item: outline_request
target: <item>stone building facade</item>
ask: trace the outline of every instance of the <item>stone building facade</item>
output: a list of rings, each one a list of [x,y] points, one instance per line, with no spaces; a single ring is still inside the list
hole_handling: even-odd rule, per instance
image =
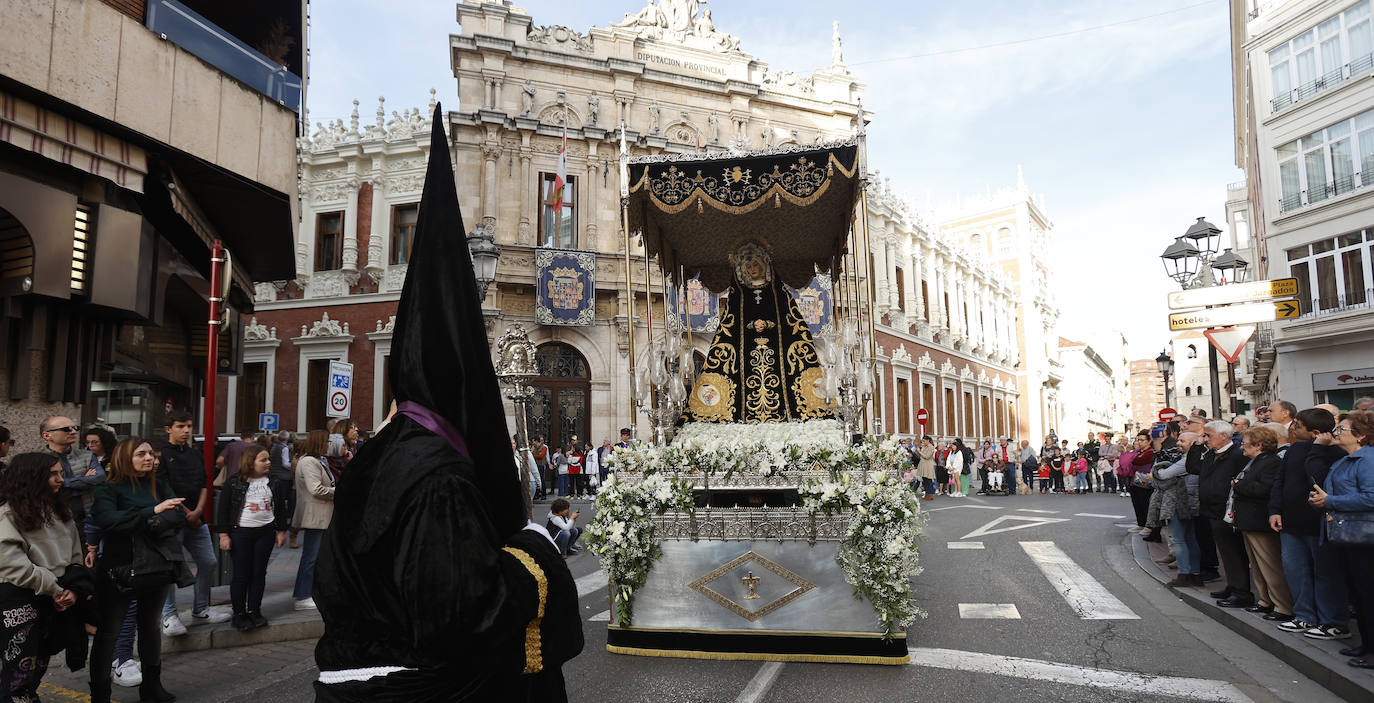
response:
[[[612,437],[629,422],[630,334],[638,354],[647,348],[645,263],[638,243],[630,242],[636,325],[631,330],[625,289],[625,237],[620,225],[618,155],[622,129],[631,155],[802,145],[854,135],[864,84],[846,68],[836,28],[830,65],[808,74],[774,70],[713,24],[708,10],[684,16],[685,3],[658,2],[605,29],[544,26],[507,2],[459,2],[460,32],[449,37],[459,101],[446,117],[465,225],[493,232],[502,256],[483,305],[493,339],[511,321],[528,329],[546,371],[532,415],[535,429],[557,439]],[[354,417],[365,429],[379,421],[390,397],[385,378],[391,323],[405,270],[406,244],[426,160],[429,109],[386,114],[384,101],[367,124],[358,114],[315,127],[300,144],[302,215],[294,280],[257,285],[257,316],[249,326],[244,376],[226,385],[234,416],[249,421],[261,407],[281,413],[284,429],[315,428],[323,411],[320,366],[335,357],[355,364]],[[944,435],[1019,434],[1026,417],[1016,367],[1022,356],[1015,289],[995,272],[996,264],[910,209],[875,177],[867,191],[883,385],[877,411],[888,432],[915,433],[915,409],[925,406],[936,420],[926,431]],[[536,249],[540,246],[594,252],[596,265],[594,316],[589,326],[539,325],[535,320]],[[548,198],[566,132],[569,201],[555,214]],[[654,329],[662,330],[661,281],[653,274]],[[697,334],[694,346],[704,353],[710,335]]]

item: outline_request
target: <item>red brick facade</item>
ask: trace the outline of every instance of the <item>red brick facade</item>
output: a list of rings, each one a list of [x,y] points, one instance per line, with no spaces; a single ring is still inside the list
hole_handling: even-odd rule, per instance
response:
[[[875,335],[885,361],[882,365],[881,417],[884,432],[906,435],[923,433],[939,437],[961,436],[967,439],[996,436],[1024,437],[1024,406],[1016,390],[1015,372],[975,362],[924,343],[909,335],[898,336],[880,328]],[[897,378],[908,379],[906,391],[908,410],[905,427],[898,426],[903,418],[898,407]],[[923,428],[918,425],[916,414],[922,407],[929,412],[928,424]],[[952,389],[953,403],[948,402],[947,389]],[[966,366],[972,377],[962,373]],[[930,362],[923,362],[927,354]]]

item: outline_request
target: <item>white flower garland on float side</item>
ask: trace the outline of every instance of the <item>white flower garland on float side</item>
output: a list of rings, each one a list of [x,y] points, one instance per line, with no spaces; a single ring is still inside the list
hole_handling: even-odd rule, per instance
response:
[[[918,541],[923,535],[924,516],[916,493],[889,472],[870,472],[867,483],[854,483],[846,473],[833,480],[812,481],[800,488],[803,505],[812,513],[853,512],[846,537],[836,555],[836,561],[843,570],[856,598],[867,598],[874,608],[887,640],[926,614],[915,602],[911,582],[920,573]]]
[[[617,604],[616,621],[621,627],[630,626],[634,594],[646,581],[653,564],[662,554],[660,544],[655,538],[655,528],[651,518],[671,510],[689,511],[693,505],[690,485],[656,472],[637,482],[618,480],[614,474],[610,475],[597,493],[595,515],[587,527],[585,539],[587,545],[598,558],[615,590]],[[632,454],[636,449],[619,449],[613,455]]]

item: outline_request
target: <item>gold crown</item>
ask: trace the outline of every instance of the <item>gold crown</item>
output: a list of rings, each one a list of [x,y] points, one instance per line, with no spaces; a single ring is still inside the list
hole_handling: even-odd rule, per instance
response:
[[[550,273],[555,277],[575,277],[580,274],[577,270],[567,267],[560,267],[551,270]]]

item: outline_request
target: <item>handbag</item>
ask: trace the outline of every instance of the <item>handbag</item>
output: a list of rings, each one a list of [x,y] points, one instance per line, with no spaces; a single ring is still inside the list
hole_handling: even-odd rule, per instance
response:
[[[1333,544],[1349,546],[1374,546],[1374,511],[1352,512],[1343,512],[1334,511],[1326,513],[1326,520],[1325,525],[1327,541]]]

